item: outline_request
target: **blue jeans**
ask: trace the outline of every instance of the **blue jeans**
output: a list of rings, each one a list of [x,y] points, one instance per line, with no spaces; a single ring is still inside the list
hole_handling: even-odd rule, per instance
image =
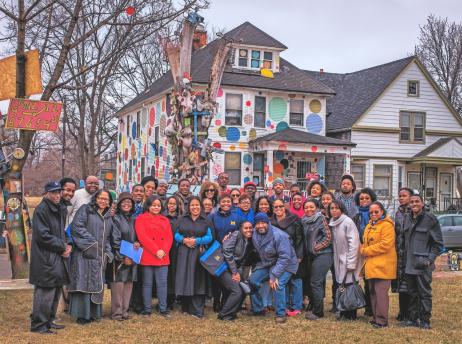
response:
[[[253,271],[250,277],[249,282],[258,289],[251,294],[252,311],[256,313],[262,312],[264,307],[263,303],[263,299],[261,293],[261,289],[262,283],[269,281],[269,268],[264,268]],[[286,296],[285,289],[292,275],[290,272],[285,272],[278,278],[279,285],[273,293],[274,295],[274,301],[276,313],[276,317],[282,317],[286,316],[285,308],[286,306]]]
[[[143,307],[143,313],[152,313],[152,293],[153,281],[155,277],[156,285],[157,295],[159,306],[160,313],[167,311],[167,286],[168,266],[142,266],[143,275],[142,276],[142,285]]]
[[[273,292],[269,286],[269,284],[270,283],[266,282],[261,285],[260,292],[261,295],[263,300],[263,306],[266,307],[272,307],[273,305]]]
[[[287,305],[286,305],[288,309],[297,310],[303,310],[303,283],[301,278],[292,277],[286,288],[286,299]]]

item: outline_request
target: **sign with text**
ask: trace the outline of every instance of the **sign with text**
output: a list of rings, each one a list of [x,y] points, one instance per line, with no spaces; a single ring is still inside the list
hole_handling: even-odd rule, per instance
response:
[[[24,99],[15,98],[17,99],[11,99],[8,110],[5,127],[12,129],[36,130],[51,131],[55,132],[57,130],[60,118],[62,107],[62,103]]]

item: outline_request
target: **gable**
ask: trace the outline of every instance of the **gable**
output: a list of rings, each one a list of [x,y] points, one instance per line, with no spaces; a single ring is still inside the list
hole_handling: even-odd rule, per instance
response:
[[[421,67],[419,61],[414,59],[384,91],[374,103],[355,123],[353,127],[377,127],[399,130],[399,111],[421,112],[425,113],[426,122],[425,123],[426,130],[442,131],[447,132],[460,132],[462,129],[462,120],[455,115],[452,108],[448,105],[435,88],[432,82]],[[407,86],[409,80],[418,80],[420,86],[419,97],[412,97],[407,95]]]
[[[442,146],[435,150],[429,154],[428,153],[428,157],[441,158],[447,158],[451,159],[456,158],[462,158],[462,144],[459,140],[454,138]]]

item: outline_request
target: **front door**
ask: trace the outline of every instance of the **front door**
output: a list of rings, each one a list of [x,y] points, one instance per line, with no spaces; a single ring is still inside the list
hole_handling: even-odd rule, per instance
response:
[[[300,186],[301,190],[306,190],[307,183],[306,176],[307,173],[311,172],[311,163],[307,161],[298,161],[297,164],[297,184]]]
[[[447,209],[451,203],[452,199],[453,181],[453,175],[449,173],[441,173],[440,176],[440,196],[439,200],[440,206],[440,210],[447,210]]]

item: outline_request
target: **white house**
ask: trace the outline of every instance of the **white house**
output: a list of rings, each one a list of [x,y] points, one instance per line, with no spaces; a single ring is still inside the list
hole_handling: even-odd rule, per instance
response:
[[[336,92],[336,96],[327,100],[327,136],[346,140],[357,143],[351,154],[351,170],[359,187],[368,186],[374,188],[382,198],[397,198],[398,190],[402,185],[421,191],[426,199],[432,203],[440,210],[446,210],[454,197],[458,197],[456,186],[456,168],[462,165],[462,119],[447,100],[417,57],[413,56],[352,73],[340,74],[307,71],[307,74],[328,85]]]

